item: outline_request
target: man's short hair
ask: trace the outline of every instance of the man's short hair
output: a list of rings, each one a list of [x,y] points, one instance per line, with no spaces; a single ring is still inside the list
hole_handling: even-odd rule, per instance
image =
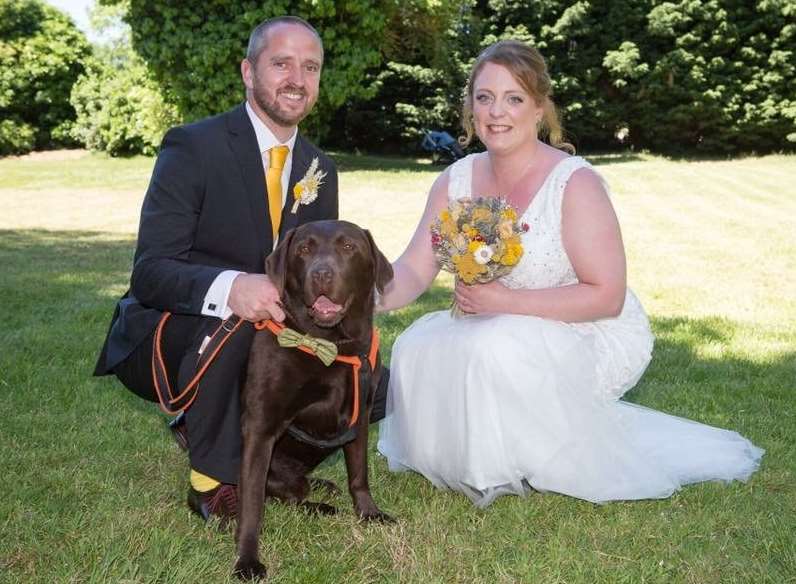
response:
[[[247,50],[246,57],[253,65],[261,53],[267,46],[267,39],[269,30],[281,24],[290,24],[303,26],[315,35],[321,47],[321,53],[323,57],[323,43],[321,37],[318,32],[312,25],[302,18],[295,16],[286,15],[268,19],[260,23],[252,32],[250,36]]]

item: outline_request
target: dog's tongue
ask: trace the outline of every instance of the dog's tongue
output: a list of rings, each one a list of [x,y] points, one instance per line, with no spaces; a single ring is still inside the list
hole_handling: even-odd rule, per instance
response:
[[[338,312],[342,310],[342,306],[337,304],[333,302],[327,297],[324,295],[320,295],[316,300],[312,307],[316,312],[325,313],[334,313]]]

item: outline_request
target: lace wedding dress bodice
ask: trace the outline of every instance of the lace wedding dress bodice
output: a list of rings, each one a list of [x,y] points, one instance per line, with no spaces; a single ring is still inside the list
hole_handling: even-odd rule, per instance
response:
[[[532,289],[553,288],[576,284],[578,279],[564,247],[561,230],[563,196],[569,180],[577,169],[592,167],[584,158],[573,156],[560,160],[552,169],[519,220],[529,225],[529,230],[521,236],[524,250],[523,256],[511,272],[499,280],[507,287],[514,289]],[[597,377],[593,390],[601,399],[618,399],[637,382],[650,360],[653,343],[647,316],[636,296],[628,288],[623,309],[619,316],[590,322],[560,323],[592,343],[598,358],[595,365]],[[475,155],[469,155],[451,166],[448,194],[449,200],[480,195],[472,192],[472,174]]]
[[[590,164],[582,158],[573,156],[562,160],[553,168],[519,220],[529,225],[529,230],[521,236],[525,254],[511,272],[499,280],[506,286],[513,289],[523,288],[532,289],[558,287],[577,283],[577,277],[564,248],[561,232],[561,207],[564,191],[571,175],[580,168],[591,168]],[[457,200],[464,197],[479,196],[472,193],[472,172],[475,155],[469,155],[451,167],[448,192],[449,200]]]

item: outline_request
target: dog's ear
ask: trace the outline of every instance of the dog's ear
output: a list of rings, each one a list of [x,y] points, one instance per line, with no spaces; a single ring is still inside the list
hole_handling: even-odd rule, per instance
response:
[[[268,256],[265,261],[265,272],[277,289],[281,298],[284,291],[290,245],[296,229],[290,229],[280,241],[278,245]]]
[[[367,229],[363,229],[369,244],[374,264],[374,280],[376,288],[379,293],[383,293],[385,287],[393,278],[393,270],[389,261],[377,247],[371,234]]]

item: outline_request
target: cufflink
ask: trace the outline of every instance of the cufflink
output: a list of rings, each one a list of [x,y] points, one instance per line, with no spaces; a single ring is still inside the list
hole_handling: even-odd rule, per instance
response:
[[[214,311],[217,309],[217,305],[214,303],[209,303],[208,306],[208,310],[213,311]]]

